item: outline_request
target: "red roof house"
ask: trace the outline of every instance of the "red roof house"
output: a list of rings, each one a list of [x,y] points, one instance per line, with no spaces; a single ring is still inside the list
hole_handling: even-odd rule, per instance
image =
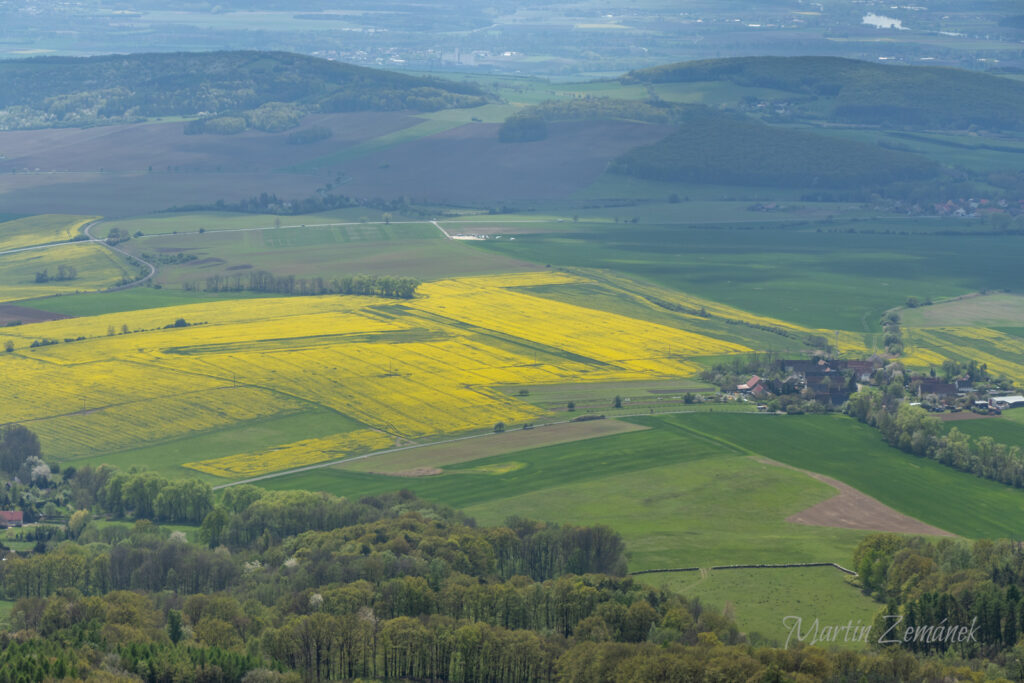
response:
[[[9,527],[21,527],[23,524],[23,512],[19,510],[17,511],[4,511],[0,510],[0,526]]]

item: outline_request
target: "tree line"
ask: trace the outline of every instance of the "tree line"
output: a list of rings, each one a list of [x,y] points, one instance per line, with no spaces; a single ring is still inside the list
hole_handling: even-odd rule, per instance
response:
[[[280,294],[292,296],[323,295],[333,294],[371,296],[400,299],[412,299],[421,282],[413,278],[394,276],[364,275],[359,274],[330,279],[320,277],[308,278],[298,278],[293,275],[278,276],[266,271],[255,271],[245,275],[230,276],[219,274],[208,277],[202,285],[202,292],[235,292],[244,291]],[[183,288],[191,290],[198,289],[196,285],[187,283]]]
[[[874,388],[868,388],[852,394],[845,408],[847,414],[878,429],[887,443],[913,455],[930,458],[942,464],[1017,488],[1024,488],[1024,454],[1020,447],[998,443],[991,437],[972,437],[953,427],[947,433],[942,422],[920,407],[912,406]]]
[[[378,198],[370,199],[355,198],[332,193],[326,189],[309,197],[298,199],[282,199],[273,193],[263,193],[234,202],[217,201],[209,204],[196,204],[176,206],[166,210],[167,213],[188,212],[221,211],[260,214],[285,215],[303,215],[347,208],[360,207],[405,215],[427,215],[426,213],[411,206],[407,200],[403,198],[388,200]]]

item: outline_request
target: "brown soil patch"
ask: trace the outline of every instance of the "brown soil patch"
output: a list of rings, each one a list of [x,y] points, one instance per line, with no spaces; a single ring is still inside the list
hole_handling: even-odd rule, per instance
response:
[[[14,323],[29,324],[54,320],[66,319],[72,316],[44,311],[37,309],[8,304],[0,304],[0,325],[4,326]]]
[[[254,267],[250,264],[241,264],[239,265],[231,266],[225,269],[228,271],[233,271],[251,269]]]
[[[219,265],[226,263],[226,260],[216,257],[211,257],[202,259],[191,262],[191,266],[198,266],[205,267]]]
[[[791,516],[786,521],[804,525],[880,531],[898,533],[930,535],[953,537],[951,533],[898,512],[867,495],[840,481],[820,474],[797,468],[766,458],[756,458],[761,462],[802,472],[837,489],[837,495]]]
[[[647,429],[647,427],[617,420],[608,419],[574,423],[566,423],[542,426],[527,430],[516,430],[424,446],[338,464],[336,468],[357,471],[408,476],[406,472],[432,469],[533,448]]]
[[[957,421],[983,419],[996,418],[999,416],[993,415],[983,415],[967,411],[957,413],[944,413],[937,416],[940,421]]]
[[[373,472],[376,474],[383,474],[388,476],[403,477],[409,477],[413,478],[439,475],[443,473],[442,469],[430,467],[419,467],[413,469],[390,472]]]

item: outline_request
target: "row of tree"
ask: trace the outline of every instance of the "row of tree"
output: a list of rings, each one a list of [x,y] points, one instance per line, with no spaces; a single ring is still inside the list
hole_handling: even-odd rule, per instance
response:
[[[868,388],[852,394],[846,406],[846,413],[878,429],[887,443],[913,455],[930,458],[945,465],[1018,488],[1024,488],[1024,454],[1019,447],[998,443],[989,436],[974,438],[953,427],[947,432],[942,422],[923,409],[895,399],[874,388]]]
[[[69,281],[77,278],[77,267],[70,265],[62,264],[58,266],[57,274],[51,275],[47,269],[35,273],[35,283],[44,283],[52,281]]]
[[[243,275],[230,276],[218,274],[208,277],[203,286],[203,292],[233,292],[244,291],[279,294],[292,296],[323,295],[331,294],[373,296],[387,298],[410,299],[414,297],[420,282],[414,278],[393,276],[363,275],[359,274],[330,279],[320,277],[308,278],[298,278],[293,275],[279,276],[262,270]],[[195,285],[186,285],[185,289],[196,289]]]

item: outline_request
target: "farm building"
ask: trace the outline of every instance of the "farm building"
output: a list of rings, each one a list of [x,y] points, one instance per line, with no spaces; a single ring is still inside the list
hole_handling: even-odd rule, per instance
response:
[[[19,510],[17,511],[4,511],[0,510],[0,527],[21,527],[23,524],[23,512]]]
[[[1024,396],[1020,395],[1012,395],[1008,396],[991,397],[989,402],[999,409],[1017,408],[1024,407]]]
[[[748,393],[758,396],[768,393],[767,387],[759,376],[753,375],[745,383],[737,385],[737,389],[739,392]]]
[[[933,394],[942,397],[956,396],[958,392],[957,385],[933,378],[927,378],[919,381],[917,393],[919,397],[930,394]]]

